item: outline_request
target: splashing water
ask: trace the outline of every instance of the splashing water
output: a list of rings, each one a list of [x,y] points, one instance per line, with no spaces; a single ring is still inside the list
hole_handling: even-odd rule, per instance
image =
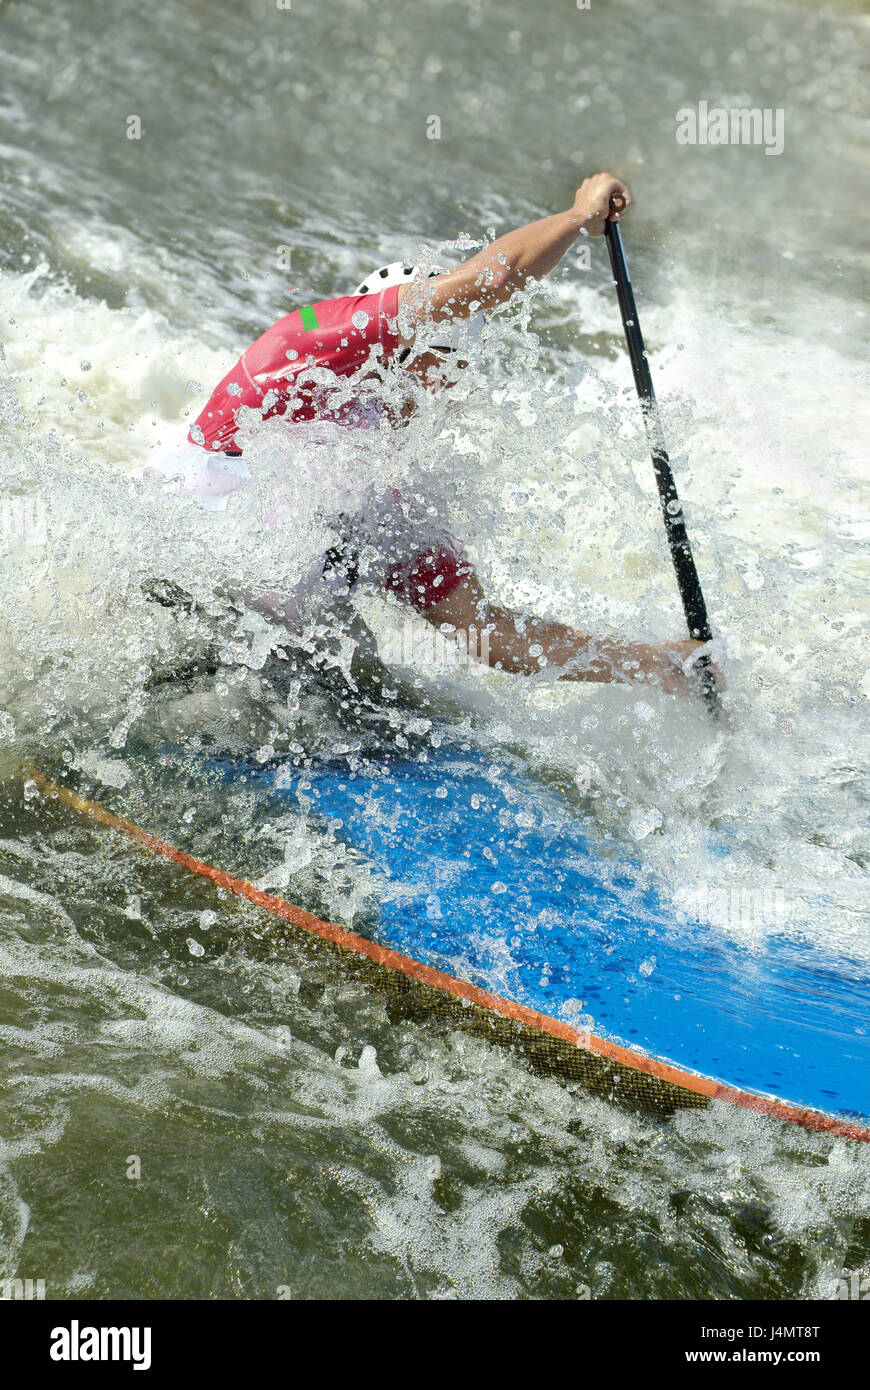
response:
[[[5,18],[0,138],[11,172],[0,217],[0,445],[3,459],[0,660],[2,1037],[10,1060],[10,1099],[0,1107],[0,1276],[51,1269],[55,1296],[303,1296],[519,1297],[828,1297],[840,1273],[870,1260],[866,1154],[841,1143],[718,1110],[657,1125],[536,1077],[480,1042],[389,1019],[377,998],[287,943],[275,948],[252,910],[216,898],[22,794],[21,764],[66,765],[147,824],[323,914],[366,929],[384,885],[335,832],[300,814],[154,773],[154,750],[181,743],[303,758],[437,738],[448,723],[486,749],[512,748],[542,780],[568,772],[593,820],[642,858],[644,874],[680,905],[704,899],[717,929],[753,945],[778,930],[868,960],[867,616],[866,345],[858,293],[870,254],[866,221],[834,213],[808,190],[862,185],[866,15],[749,0],[699,21],[689,0],[661,11],[630,3],[565,20],[565,6],[505,4],[492,44],[477,43],[487,6],[450,3],[435,36],[421,9],[399,30],[376,8],[342,4],[343,29],[315,10],[293,21],[310,63],[290,65],[281,14],[228,5],[206,31],[199,6],[161,5],[161,25],[127,2],[54,11]],[[454,534],[494,599],[605,635],[660,641],[682,636],[681,618],[603,247],[569,254],[563,271],[487,324],[483,346],[452,390],[430,398],[395,372],[367,389],[397,411],[412,393],[418,411],[404,427],[354,432],[266,423],[244,453],[252,477],[220,513],[204,511],[144,467],[155,449],[173,445],[243,346],[289,308],[348,291],[373,264],[400,257],[453,264],[494,233],[561,206],[599,162],[627,176],[637,200],[625,232],[668,441],[728,683],[732,731],[711,733],[701,708],[650,691],[556,684],[550,671],[527,681],[431,653],[420,621],[373,591],[358,606],[390,661],[388,690],[358,630],[330,610],[309,611],[287,636],[282,680],[274,676],[275,629],[252,600],[292,591],[336,537],[335,517],[397,487]],[[704,94],[725,104],[787,105],[786,151],[679,149],[672,137],[675,110]],[[134,1268],[122,1255],[133,1190],[123,1164],[138,1151],[153,1184]],[[445,127],[441,142],[408,127],[407,105],[416,84]],[[128,141],[113,112],[141,104],[144,139]],[[183,591],[188,604],[167,609],[145,592],[155,580]],[[41,74],[45,110],[36,114],[20,73]],[[95,1227],[120,1236],[95,1255],[84,1233]],[[290,276],[275,253],[292,242]]]

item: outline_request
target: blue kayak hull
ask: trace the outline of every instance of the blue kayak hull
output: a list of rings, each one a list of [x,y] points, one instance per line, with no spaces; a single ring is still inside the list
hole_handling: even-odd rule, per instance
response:
[[[408,760],[371,764],[351,772],[345,763],[301,770],[289,763],[214,762],[209,765],[225,783],[257,786],[330,823],[336,834],[366,857],[382,875],[377,940],[401,953],[563,1022],[733,1087],[859,1120],[870,1116],[870,972],[867,965],[823,951],[791,934],[771,933],[756,950],[742,947],[703,922],[691,921],[644,881],[641,869],[620,847],[603,843],[599,833],[560,797],[513,767],[496,766],[480,752],[442,748]]]

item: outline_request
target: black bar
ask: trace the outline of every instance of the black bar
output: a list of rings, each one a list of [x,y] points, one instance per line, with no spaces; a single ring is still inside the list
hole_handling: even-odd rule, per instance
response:
[[[630,278],[618,223],[608,220],[604,228],[627,345],[648,439],[668,542],[690,637],[707,643],[713,638],[706,607],[690,544],[675,481],[666,449],[653,385],[640,327]],[[715,673],[708,656],[699,660],[700,691],[710,712],[718,717],[719,707]]]

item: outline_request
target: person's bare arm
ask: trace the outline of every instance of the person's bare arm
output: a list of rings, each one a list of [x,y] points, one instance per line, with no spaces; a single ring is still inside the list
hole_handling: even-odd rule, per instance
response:
[[[557,679],[598,682],[642,682],[671,693],[689,691],[692,682],[681,670],[685,660],[704,645],[693,640],[654,645],[594,638],[560,622],[522,614],[488,602],[478,579],[473,574],[447,598],[426,610],[423,616],[438,628],[444,623],[466,634],[473,627],[479,635],[486,634],[486,642],[468,642],[469,650],[485,652],[489,665],[515,674],[536,675],[547,665],[565,668]]]
[[[554,268],[574,243],[584,226],[590,236],[601,236],[607,219],[615,220],[631,207],[631,197],[627,186],[609,173],[600,173],[585,180],[577,191],[572,208],[524,226],[502,236],[453,271],[430,279],[417,280],[399,289],[405,329],[416,320],[426,321],[462,318],[478,311],[493,308],[524,288],[529,278],[541,278]],[[613,210],[614,199],[621,207],[619,213]]]

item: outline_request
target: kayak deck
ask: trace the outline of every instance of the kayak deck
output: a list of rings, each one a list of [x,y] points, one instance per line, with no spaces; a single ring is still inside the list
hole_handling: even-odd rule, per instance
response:
[[[636,866],[612,850],[607,858],[596,847],[594,832],[557,797],[514,769],[493,766],[483,754],[446,749],[427,756],[350,772],[346,765],[300,770],[286,763],[259,768],[235,761],[218,764],[222,780],[262,786],[327,819],[336,833],[372,861],[382,874],[378,942],[556,1020],[737,1087],[785,1098],[795,1104],[862,1118],[870,1114],[870,972],[859,964],[780,933],[769,935],[758,950],[743,948],[704,923],[688,921],[662,895],[642,884]]]

